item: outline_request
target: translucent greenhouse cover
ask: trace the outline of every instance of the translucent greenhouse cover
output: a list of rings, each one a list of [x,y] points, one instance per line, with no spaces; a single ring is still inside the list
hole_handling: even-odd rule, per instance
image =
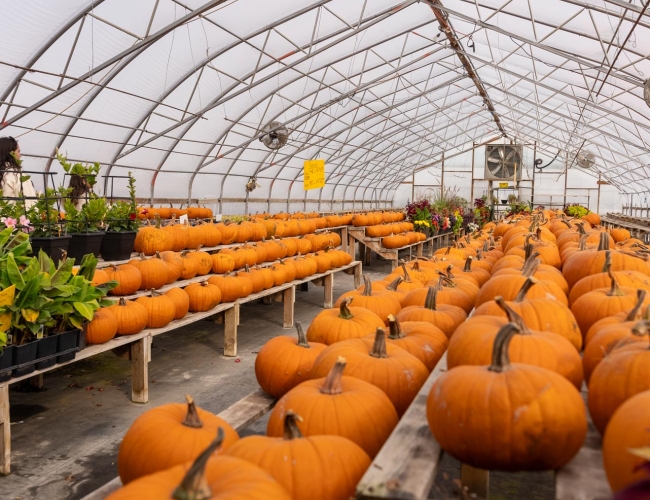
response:
[[[536,143],[541,154],[566,154],[568,168],[574,168],[578,154],[590,152],[596,157],[590,173],[615,185],[624,193],[648,192],[650,109],[643,98],[644,82],[650,75],[650,0],[227,0],[0,0],[4,17],[0,45],[0,136],[10,135],[19,139],[28,170],[62,172],[53,154],[57,146],[73,160],[102,162],[104,175],[123,176],[132,171],[138,181],[138,196],[160,198],[239,200],[264,199],[272,209],[297,198],[323,207],[341,200],[390,200],[401,181],[441,159],[498,136],[520,143]],[[318,158],[326,160],[326,186],[319,190],[303,191],[303,161]],[[290,132],[287,144],[278,150],[267,149],[259,139],[270,120],[285,124]],[[126,183],[113,181],[118,195],[126,195]],[[253,177],[259,187],[248,195],[245,186]]]

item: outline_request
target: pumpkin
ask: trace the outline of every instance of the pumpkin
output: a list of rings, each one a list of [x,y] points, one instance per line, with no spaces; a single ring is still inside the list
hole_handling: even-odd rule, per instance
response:
[[[236,224],[226,223],[219,223],[214,225],[221,233],[221,245],[229,245],[235,242],[236,236],[237,238],[238,227]]]
[[[222,295],[221,298],[222,302],[233,302],[239,298],[246,297],[252,293],[253,287],[252,281],[246,276],[238,275],[240,274],[234,275],[230,273],[227,273],[223,276],[213,276],[208,279],[208,283],[215,285],[220,289]]]
[[[109,307],[102,307],[94,312],[93,320],[86,325],[86,340],[88,344],[102,344],[114,338],[117,333],[118,325],[118,319]]]
[[[116,316],[118,325],[117,330],[117,335],[130,335],[139,333],[146,327],[148,320],[148,313],[146,309],[143,305],[133,301],[128,301],[121,297],[118,303],[108,308]]]
[[[135,293],[140,289],[142,282],[142,276],[138,268],[132,265],[124,264],[117,266],[112,264],[104,270],[108,276],[110,281],[115,281],[119,283],[119,285],[108,292],[110,295],[130,295]]]
[[[97,268],[94,272],[93,277],[91,282],[93,286],[96,286],[101,285],[106,283],[110,280],[107,273],[103,270]]]
[[[226,450],[239,439],[237,432],[221,418],[196,406],[191,396],[186,396],[187,404],[177,403],[163,405],[146,411],[137,418],[126,433],[120,445],[118,456],[118,473],[123,483],[127,484],[136,479],[195,459],[214,439],[217,429],[222,428],[224,436],[220,451]]]
[[[107,500],[172,500],[180,498],[189,499],[222,499],[263,500],[292,500],[286,490],[266,472],[254,465],[243,460],[232,457],[214,455],[222,445],[225,433],[219,428],[216,439],[191,463],[174,466],[168,469],[142,477],[121,488],[107,497]]]
[[[220,230],[211,222],[209,223],[204,222],[200,224],[203,228],[204,234],[204,247],[213,247],[217,246],[221,243],[222,235]]]
[[[186,248],[194,249],[200,246],[205,246],[205,242],[206,238],[204,227],[201,225],[193,226],[186,222],[186,226],[188,233],[188,240]]]
[[[326,377],[340,356],[347,359],[348,363],[346,370],[349,376],[359,378],[376,386],[384,391],[393,403],[398,414],[403,415],[428,377],[429,371],[421,361],[405,350],[401,348],[386,342],[386,332],[381,328],[377,328],[374,338],[367,337],[342,341],[331,345],[320,354],[314,364],[311,374],[312,378]]]
[[[295,267],[292,262],[293,261],[287,260],[280,260],[278,267],[284,269],[286,276],[286,283],[290,283],[296,279],[296,274],[297,272]]]
[[[127,263],[137,268],[142,276],[142,282],[140,288],[142,290],[158,289],[169,283],[170,277],[170,270],[168,265],[160,258],[146,258],[142,252],[138,258],[131,260]]]
[[[189,296],[185,290],[179,287],[174,287],[166,292],[165,295],[172,301],[174,308],[174,319],[178,320],[186,316],[189,310],[190,303]]]
[[[632,397],[623,403],[614,413],[607,426],[604,436],[602,446],[603,464],[611,488],[615,492],[640,480],[647,478],[647,472],[640,467],[649,460],[640,457],[634,450],[641,448],[650,447],[650,411],[650,391],[644,391]]]
[[[308,341],[301,324],[296,322],[297,337],[283,336],[275,337],[266,342],[258,354],[255,361],[255,372],[258,383],[263,390],[275,398],[278,399],[299,384],[310,379],[309,373],[318,355],[327,347],[323,344]]]
[[[148,315],[147,328],[161,328],[167,326],[174,318],[176,314],[176,309],[173,301],[166,295],[157,293],[152,289],[149,296],[138,297],[135,302],[144,306]]]
[[[487,366],[461,366],[451,369],[439,377],[433,385],[427,400],[427,419],[433,435],[445,452],[462,462],[476,468],[511,471],[556,469],[568,463],[581,448],[587,432],[587,420],[583,400],[577,389],[563,377],[547,369],[526,364],[511,364],[508,352],[509,345],[517,330],[517,326],[509,323],[503,326],[494,339],[491,364]]]
[[[334,304],[336,308],[341,305],[343,301],[350,297],[354,298],[355,307],[362,307],[371,311],[378,315],[384,322],[388,326],[388,316],[391,314],[396,315],[401,309],[401,305],[398,296],[395,292],[383,290],[379,291],[373,293],[372,284],[368,275],[364,275],[364,289],[360,292],[356,290],[344,293]]]
[[[609,232],[615,243],[617,243],[630,239],[631,235],[629,231],[627,229],[621,228],[612,228]]]
[[[155,226],[148,226],[140,227],[134,243],[134,248],[137,253],[141,253],[148,256],[154,255],[156,251],[164,251],[171,250],[174,245],[174,235],[160,228],[160,218],[158,217]]]
[[[449,339],[458,326],[464,322],[467,316],[464,310],[457,306],[448,304],[437,304],[437,296],[438,292],[436,287],[429,287],[426,294],[425,301],[423,306],[409,306],[399,311],[395,318],[400,321],[413,321],[418,322],[423,321],[429,323],[439,328]]]
[[[384,237],[381,241],[381,245],[385,248],[390,249],[396,249],[401,248],[406,246],[410,244],[409,238],[403,235],[399,234],[395,235],[394,234],[389,236]]]
[[[387,342],[403,349],[410,353],[421,361],[431,373],[436,366],[446,351],[448,344],[448,340],[445,334],[435,326],[427,322],[419,322],[409,321],[400,323],[398,319],[392,315],[388,316],[390,327]]]
[[[340,306],[322,311],[315,316],[310,325],[307,331],[307,339],[311,342],[315,342],[330,345],[344,340],[360,338],[364,337],[376,331],[377,327],[384,327],[385,325],[381,318],[373,312],[361,307],[348,307],[353,302],[353,298],[347,298],[341,302]]]
[[[448,351],[448,366],[451,368],[462,365],[489,365],[491,354],[490,349],[499,330],[509,322],[516,323],[518,333],[510,342],[510,358],[515,362],[533,365],[550,370],[563,376],[579,389],[583,380],[581,359],[579,353],[567,339],[555,333],[530,329],[522,317],[509,307],[501,296],[494,301],[507,313],[507,318],[495,316],[473,316],[457,329],[450,341]]]
[[[628,399],[636,394],[650,389],[650,349],[647,342],[633,342],[613,350],[596,366],[591,375],[589,384],[588,405],[595,427],[603,434],[611,417],[619,406]],[[631,329],[633,333],[639,335],[648,335],[648,321],[641,321]]]
[[[235,266],[234,257],[225,253],[219,252],[211,255],[212,263],[212,273],[219,274],[225,274],[234,270]]]
[[[398,416],[390,400],[383,391],[371,384],[360,379],[343,375],[347,361],[343,358],[339,358],[326,377],[304,382],[292,389],[279,400],[271,413],[267,427],[267,435],[273,437],[282,437],[284,429],[284,422],[288,411],[292,410],[305,416],[303,421],[296,424],[304,436],[335,435],[344,437],[354,442],[366,452],[371,459],[375,457],[397,424]]]
[[[576,318],[568,307],[553,299],[541,298],[529,299],[525,296],[537,280],[531,277],[525,281],[514,300],[505,302],[510,308],[523,318],[530,329],[535,330],[552,332],[567,338],[579,353],[583,345],[583,339]],[[482,304],[474,310],[473,316],[496,316],[507,317],[506,313],[494,300]]]
[[[293,500],[345,500],[354,495],[356,485],[370,465],[370,458],[357,444],[343,437],[331,435],[303,437],[296,423],[302,419],[292,411],[288,411],[285,417],[283,437],[249,436],[238,441],[225,452],[230,456],[240,458],[257,465],[271,474],[289,493]],[[314,478],[328,478],[322,480]]]
[[[245,270],[238,273],[238,276],[246,277],[251,281],[252,285],[252,293],[258,293],[265,289],[266,283],[266,278],[260,269],[250,269],[248,265],[246,265]]]
[[[211,272],[213,264],[212,256],[208,253],[200,250],[201,246],[198,246],[195,251],[189,253],[189,257],[193,259],[197,262],[197,276],[203,276],[208,274]]]
[[[180,277],[184,280],[192,279],[197,275],[199,268],[199,262],[190,255],[192,254],[185,250],[180,255],[183,266],[182,272]]]
[[[184,224],[177,224],[174,217],[171,222],[166,226],[161,229],[172,235],[172,239],[173,243],[170,249],[175,252],[179,252],[183,250],[187,247],[189,236],[187,228]]]
[[[179,254],[175,252],[171,251],[166,251],[164,252],[156,252],[155,257],[162,260],[168,266],[169,274],[169,278],[168,283],[172,283],[180,278],[183,270],[183,262]]]
[[[272,274],[274,282],[273,281],[273,286],[280,286],[287,282],[287,274],[285,266],[274,265],[268,268]]]
[[[187,286],[184,290],[188,293],[190,303],[189,307],[189,311],[194,312],[204,312],[212,309],[221,302],[221,292],[219,287],[206,281],[199,283],[193,283]]]
[[[627,321],[634,321],[642,319],[641,311],[643,306],[647,306],[645,299],[648,293],[644,290],[641,289],[637,291],[637,299],[633,308],[628,311],[624,311],[612,316],[608,316],[597,321],[589,329],[585,337],[585,345],[588,345],[601,330],[607,326],[612,325],[617,325]],[[649,315],[647,310],[645,316]]]

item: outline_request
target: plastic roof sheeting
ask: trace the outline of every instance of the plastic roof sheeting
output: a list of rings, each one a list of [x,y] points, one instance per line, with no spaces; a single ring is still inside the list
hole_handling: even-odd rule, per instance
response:
[[[29,170],[60,171],[52,158],[57,146],[75,160],[101,161],[112,176],[135,172],[140,193],[153,197],[248,199],[244,186],[254,176],[262,187],[249,196],[273,201],[299,199],[318,204],[342,200],[388,200],[401,181],[443,157],[471,147],[471,142],[502,135],[486,103],[490,103],[510,140],[532,143],[551,155],[564,150],[573,169],[577,152],[593,152],[597,161],[591,171],[628,192],[648,192],[650,109],[643,101],[643,83],[650,75],[650,17],[647,0],[293,0],[262,2],[258,0],[34,0],[9,7],[9,0],[0,0],[11,14],[0,39],[0,134],[19,138]],[[319,191],[302,191],[302,162],[314,158],[326,158],[327,185]],[[292,132],[287,145],[277,151],[267,150],[259,140],[260,129],[272,119],[286,124]],[[469,58],[487,97],[485,101],[458,55]],[[450,35],[461,42],[455,51],[432,8],[451,26]]]

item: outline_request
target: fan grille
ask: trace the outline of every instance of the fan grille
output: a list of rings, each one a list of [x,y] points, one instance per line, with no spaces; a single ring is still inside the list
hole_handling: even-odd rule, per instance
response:
[[[502,179],[507,179],[511,178],[515,175],[515,171],[521,169],[521,156],[520,147],[509,145],[493,146],[488,148],[488,152],[486,160],[486,164],[487,170],[492,177]]]
[[[274,121],[267,124],[263,129],[264,133],[260,138],[264,145],[270,149],[279,149],[287,143],[289,132],[286,126],[279,122]]]

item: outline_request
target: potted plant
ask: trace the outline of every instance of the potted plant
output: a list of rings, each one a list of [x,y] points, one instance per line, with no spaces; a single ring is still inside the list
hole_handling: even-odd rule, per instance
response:
[[[104,219],[107,212],[107,206],[106,199],[92,195],[79,211],[70,199],[66,199],[64,203],[66,213],[67,231],[71,235],[71,239],[68,251],[68,256],[77,260],[88,254],[92,254],[97,257],[100,253],[102,243],[105,233],[103,230]]]
[[[507,203],[511,205],[515,204],[517,201],[517,195],[513,194],[509,194],[507,198]]]
[[[65,232],[65,224],[60,221],[61,215],[57,207],[61,200],[62,192],[51,188],[47,188],[44,193],[39,196],[36,202],[27,212],[28,219],[33,225],[33,231],[31,231],[31,246],[34,254],[38,254],[41,249],[56,262],[55,263],[59,262],[67,252],[71,237]]]
[[[133,249],[139,226],[139,220],[137,214],[137,210],[135,193],[135,180],[130,171],[128,183],[130,198],[130,202],[122,201],[117,201],[109,207],[105,218],[107,226],[101,248],[101,254],[104,260],[124,260],[130,258]]]

